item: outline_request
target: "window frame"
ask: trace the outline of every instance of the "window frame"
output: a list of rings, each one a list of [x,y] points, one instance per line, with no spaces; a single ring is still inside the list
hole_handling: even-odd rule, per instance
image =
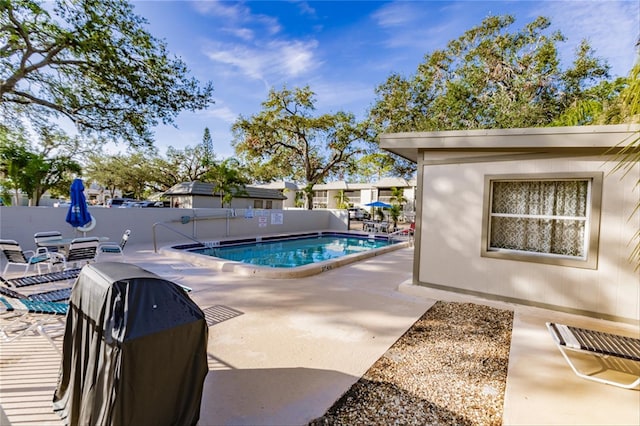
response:
[[[562,266],[590,269],[597,269],[602,198],[603,172],[566,172],[562,173],[497,174],[484,175],[483,213],[481,245],[481,257],[539,263]],[[493,189],[493,182],[502,181],[561,181],[564,180],[588,180],[588,193],[585,229],[585,256],[577,257],[550,253],[530,252],[519,250],[496,248],[489,248],[490,243]]]

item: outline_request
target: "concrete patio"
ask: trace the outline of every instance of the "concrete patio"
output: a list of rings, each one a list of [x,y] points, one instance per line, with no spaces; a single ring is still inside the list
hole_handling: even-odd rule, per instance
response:
[[[638,337],[640,331],[635,326],[517,305],[502,303],[410,285],[413,249],[403,249],[302,279],[280,280],[236,277],[157,255],[149,246],[127,246],[125,259],[168,279],[193,288],[191,298],[220,320],[209,329],[209,373],[205,382],[200,425],[302,425],[321,415],[437,300],[479,303],[515,311],[503,420],[505,425],[580,424],[637,425],[640,418],[640,392],[590,382],[575,376],[555,346],[545,326],[547,320]],[[6,417],[1,424],[24,425],[58,425],[63,424],[50,408],[61,358],[41,336],[27,336],[17,341],[0,344],[0,404]]]

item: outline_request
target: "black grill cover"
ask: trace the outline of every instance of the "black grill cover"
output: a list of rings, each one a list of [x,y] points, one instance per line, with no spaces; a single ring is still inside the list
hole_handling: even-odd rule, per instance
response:
[[[199,418],[204,379],[208,371],[207,358],[208,328],[202,311],[188,296],[181,287],[135,265],[113,262],[103,262],[84,266],[72,290],[63,343],[63,356],[56,390],[53,399],[53,408],[68,425],[195,425]]]

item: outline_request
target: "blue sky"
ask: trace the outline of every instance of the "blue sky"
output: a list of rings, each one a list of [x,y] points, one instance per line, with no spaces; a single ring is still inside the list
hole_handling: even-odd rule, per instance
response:
[[[560,30],[568,39],[560,45],[563,60],[569,61],[582,38],[588,40],[598,56],[608,61],[613,76],[626,76],[634,63],[637,52],[635,45],[640,35],[640,4],[637,0],[623,1],[557,1],[553,0],[517,1],[187,1],[133,1],[136,13],[148,19],[150,32],[167,43],[170,52],[183,60],[197,79],[214,83],[214,104],[204,111],[181,113],[176,122],[178,129],[165,125],[156,129],[156,144],[162,153],[169,145],[181,149],[188,145],[193,147],[201,142],[205,126],[210,130],[218,159],[233,157],[231,126],[240,115],[247,117],[258,113],[271,88],[310,86],[316,94],[317,113],[344,111],[352,112],[359,118],[363,118],[375,100],[374,89],[392,73],[412,76],[427,53],[440,49],[488,16],[510,14],[516,17],[515,27],[523,26],[539,16],[550,17],[553,30]]]

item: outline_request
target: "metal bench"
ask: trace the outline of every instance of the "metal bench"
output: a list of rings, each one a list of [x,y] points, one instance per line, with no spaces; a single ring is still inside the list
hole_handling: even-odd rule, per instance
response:
[[[633,389],[640,386],[640,339],[560,324],[547,322],[546,324],[559,350],[576,375],[583,378],[628,389]],[[586,372],[580,371],[568,355],[567,350],[595,355],[600,364],[600,368],[594,371]],[[608,379],[598,375],[607,371],[615,371],[619,373],[623,373],[624,377],[635,377],[630,382]]]

